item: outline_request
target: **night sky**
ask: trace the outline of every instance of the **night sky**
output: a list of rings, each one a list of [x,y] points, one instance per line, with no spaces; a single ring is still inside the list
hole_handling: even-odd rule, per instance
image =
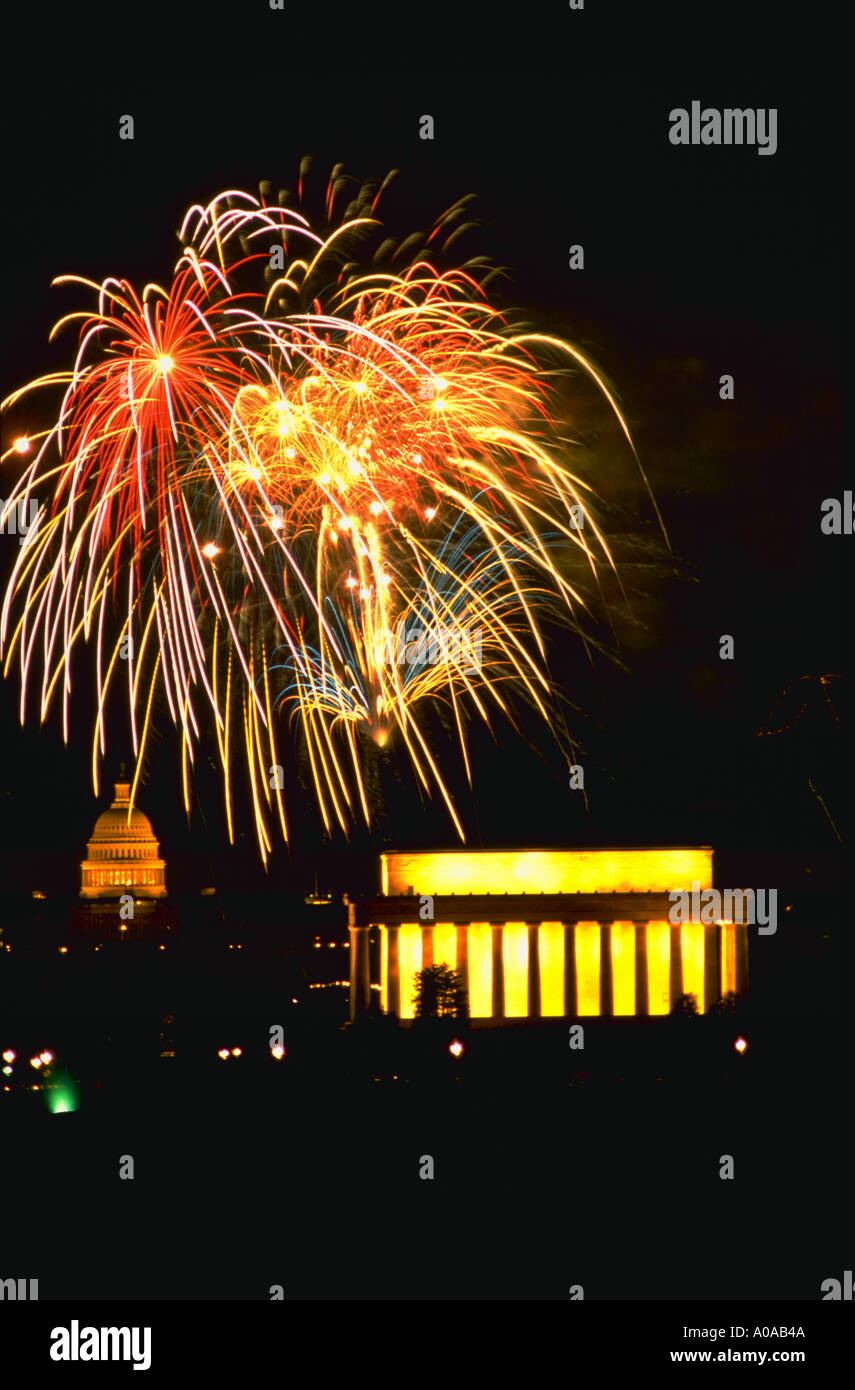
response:
[[[842,672],[841,574],[847,538],[820,534],[820,503],[843,492],[839,433],[840,325],[838,190],[826,108],[774,65],[730,63],[701,73],[697,55],[681,66],[657,53],[657,66],[556,60],[550,81],[525,36],[505,77],[486,80],[461,51],[444,67],[391,62],[391,80],[381,81],[370,59],[295,64],[274,81],[237,63],[229,83],[203,84],[207,34],[188,76],[173,64],[109,61],[109,37],[95,39],[97,81],[80,82],[63,64],[33,103],[31,77],[19,72],[7,97],[17,131],[6,157],[6,184],[15,194],[4,294],[3,393],[70,360],[73,331],[48,346],[48,331],[61,314],[90,302],[80,287],[48,288],[56,273],[165,281],[177,252],[176,230],[185,208],[230,186],[255,192],[260,178],[293,188],[302,155],[317,156],[310,182],[320,192],[335,161],[359,180],[401,170],[380,208],[394,230],[418,229],[465,193],[477,194],[464,254],[486,254],[508,270],[497,297],[519,320],[580,345],[615,385],[670,537],[669,554],[616,426],[591,386],[574,386],[581,468],[599,492],[632,612],[611,592],[613,632],[600,632],[621,661],[587,657],[572,634],[552,633],[549,655],[585,769],[588,804],[568,788],[566,768],[546,734],[522,710],[523,739],[497,720],[492,734],[472,726],[473,793],[459,780],[458,802],[471,846],[710,843],[723,855],[782,855],[785,862],[835,853],[844,815],[842,678],[822,687],[814,677]],[[16,672],[0,685],[6,866],[74,891],[83,846],[98,810],[89,775],[92,649],[76,661],[71,745],[63,746],[59,706],[39,730],[36,712],[20,730]],[[191,824],[183,814],[175,731],[162,719],[137,799],[153,820],[174,888],[197,888],[212,877],[265,886],[248,818],[236,851],[222,857],[225,834],[219,778],[202,755]],[[438,799],[424,803],[404,762],[385,770],[386,810],[374,828],[325,845],[312,814],[295,807],[293,857],[277,849],[270,881],[304,883],[322,849],[331,887],[369,881],[376,851],[385,846],[454,846],[453,830]],[[714,105],[778,106],[778,151],[763,158],[754,149],[674,148],[668,143],[668,111],[697,97]],[[113,719],[106,783],[127,753],[121,716]],[[4,425],[12,437],[40,424],[25,403]],[[774,737],[756,738],[783,692],[793,684],[770,725],[795,724]],[[0,562],[4,583],[17,541],[3,537]],[[118,140],[118,118],[135,116],[135,141]],[[585,248],[584,272],[566,268],[573,242]],[[418,117],[435,117],[436,140],[419,140]],[[719,660],[719,637],[735,637],[736,660]],[[735,377],[735,400],[719,400],[719,376]],[[492,31],[484,55],[503,41]]]
[[[841,960],[852,917],[844,874],[851,835],[844,572],[853,537],[821,533],[822,500],[842,497],[842,196],[849,193],[848,116],[834,58],[845,49],[823,9],[737,1],[645,5],[537,0],[520,5],[293,4],[148,2],[10,10],[0,101],[4,118],[1,396],[74,360],[75,331],[47,343],[55,321],[95,300],[83,287],[49,287],[60,273],[168,283],[184,210],[227,189],[295,188],[301,158],[314,155],[308,205],[315,208],[336,162],[359,182],[400,170],[378,209],[392,236],[426,228],[461,196],[475,194],[460,257],[485,255],[505,270],[494,299],[515,322],[575,343],[614,385],[671,541],[668,548],[615,420],[591,383],[569,381],[574,464],[598,492],[597,516],[615,552],[625,598],[610,579],[592,632],[611,653],[588,656],[571,631],[546,631],[549,663],[586,777],[583,800],[546,728],[518,706],[520,726],[471,724],[472,791],[452,741],[432,730],[471,848],[712,845],[717,886],[779,889],[780,932],[751,944],[750,998],[719,1019],[589,1019],[587,1055],[568,1049],[565,1019],[468,1031],[460,1078],[434,1037],[381,1018],[345,1028],[346,989],[311,996],[298,952],[329,921],[345,962],[344,906],[306,906],[305,890],[374,894],[381,849],[456,847],[441,799],[422,800],[406,759],[384,761],[377,822],[325,841],[309,799],[289,806],[294,841],[261,867],[247,798],[236,796],[237,846],[228,847],[216,743],[199,750],[190,823],[183,812],[178,739],[163,705],[136,797],[157,835],[180,927],[167,953],[144,940],[57,953],[90,832],[130,751],[121,699],[110,714],[100,797],[91,783],[94,647],[75,653],[69,746],[56,700],[42,728],[34,701],[21,729],[19,667],[0,680],[0,910],[9,941],[0,1002],[5,1046],[51,1048],[85,1086],[79,1116],[18,1126],[2,1160],[4,1276],[39,1276],[50,1317],[56,1300],[216,1300],[211,1331],[183,1318],[175,1346],[182,1368],[251,1348],[232,1306],[281,1286],[295,1299],[563,1299],[584,1280],[587,1316],[572,1323],[573,1366],[590,1338],[601,1370],[652,1364],[651,1302],[668,1300],[666,1337],[686,1321],[725,1322],[726,1299],[753,1300],[763,1323],[806,1322],[824,1280],[851,1268],[851,1141],[845,1127],[851,988]],[[703,106],[778,109],[778,151],[670,145],[669,110]],[[46,424],[35,395],[2,418],[3,447]],[[281,1371],[296,1323],[266,1321]],[[285,1019],[288,1062],[273,1065],[268,1029]],[[19,552],[16,536],[0,535],[0,590]],[[233,955],[226,901],[247,931],[247,952]],[[437,1182],[420,1182],[415,1159],[438,1154]],[[117,1157],[136,1155],[138,1179],[118,1181]],[[720,1156],[734,1154],[740,1182],[721,1182]],[[584,245],[585,271],[567,268],[571,245]],[[24,1350],[46,1366],[47,1333]],[[135,140],[118,139],[122,115],[135,117]],[[721,635],[735,638],[735,660],[719,660]],[[434,116],[435,140],[419,139],[421,115]],[[718,398],[723,373],[734,377],[735,400]],[[639,1303],[635,1336],[626,1335],[628,1302]],[[816,1368],[831,1319],[809,1347]],[[737,1025],[751,1041],[745,1056],[732,1046]],[[0,482],[5,498],[19,470],[12,461]]]

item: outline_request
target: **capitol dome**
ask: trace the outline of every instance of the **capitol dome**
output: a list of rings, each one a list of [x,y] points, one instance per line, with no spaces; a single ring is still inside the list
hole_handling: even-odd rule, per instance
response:
[[[115,898],[126,892],[141,898],[161,898],[166,895],[165,876],[165,863],[159,856],[159,846],[147,816],[139,808],[130,806],[130,782],[116,782],[114,800],[109,808],[98,817],[87,847],[88,857],[82,864],[81,897],[85,899]]]

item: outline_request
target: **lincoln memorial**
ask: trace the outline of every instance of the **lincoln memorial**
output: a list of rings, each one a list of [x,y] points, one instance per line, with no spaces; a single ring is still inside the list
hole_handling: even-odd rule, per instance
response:
[[[671,891],[713,887],[713,849],[691,848],[552,851],[504,851],[390,852],[380,856],[381,897],[349,902],[351,1019],[378,1008],[405,1021],[414,1017],[413,993],[416,971],[441,962],[458,971],[468,995],[470,1018],[485,1025],[509,1020],[667,1014],[678,995],[693,993],[703,1013],[726,992],[748,993],[747,925],[730,922],[670,924]]]

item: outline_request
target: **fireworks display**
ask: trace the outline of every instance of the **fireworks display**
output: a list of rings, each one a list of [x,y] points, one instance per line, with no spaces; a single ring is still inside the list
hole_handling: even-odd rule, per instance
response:
[[[206,727],[216,731],[231,839],[237,779],[248,779],[260,854],[267,859],[276,825],[289,838],[284,768],[303,757],[326,832],[374,815],[367,768],[383,747],[408,760],[424,794],[439,794],[461,839],[464,830],[423,719],[437,710],[470,776],[467,731],[470,719],[514,718],[519,701],[558,731],[561,726],[542,635],[543,615],[568,619],[579,629],[583,595],[569,576],[580,557],[593,576],[614,560],[589,507],[591,487],[569,471],[555,403],[558,385],[569,369],[584,372],[606,399],[634,456],[626,421],[604,380],[579,350],[556,338],[513,330],[487,297],[490,269],[482,258],[440,271],[462,228],[468,199],[453,205],[425,235],[383,241],[376,209],[383,187],[346,181],[339,165],[330,177],[323,214],[316,223],[263,183],[258,197],[232,190],[188,211],[180,231],[182,251],[168,287],[65,277],[95,294],[98,308],[64,317],[53,331],[77,322],[80,338],[71,370],[36,380],[5,400],[7,410],[35,389],[62,395],[57,417],[41,434],[15,441],[2,461],[27,460],[3,514],[35,517],[17,556],[1,613],[5,669],[16,660],[21,676],[20,716],[34,699],[43,720],[53,699],[60,700],[68,739],[72,652],[81,639],[94,644],[97,675],[92,761],[95,789],[106,746],[105,710],[113,689],[127,702],[137,782],[153,718],[164,701],[180,736],[182,789],[188,811],[193,762]]]

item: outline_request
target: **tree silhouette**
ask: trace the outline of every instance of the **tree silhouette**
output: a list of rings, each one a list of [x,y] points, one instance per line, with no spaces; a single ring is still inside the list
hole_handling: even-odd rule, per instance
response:
[[[460,974],[444,962],[420,969],[415,975],[414,1010],[416,1019],[458,1018],[467,1016],[467,993],[462,984]]]

